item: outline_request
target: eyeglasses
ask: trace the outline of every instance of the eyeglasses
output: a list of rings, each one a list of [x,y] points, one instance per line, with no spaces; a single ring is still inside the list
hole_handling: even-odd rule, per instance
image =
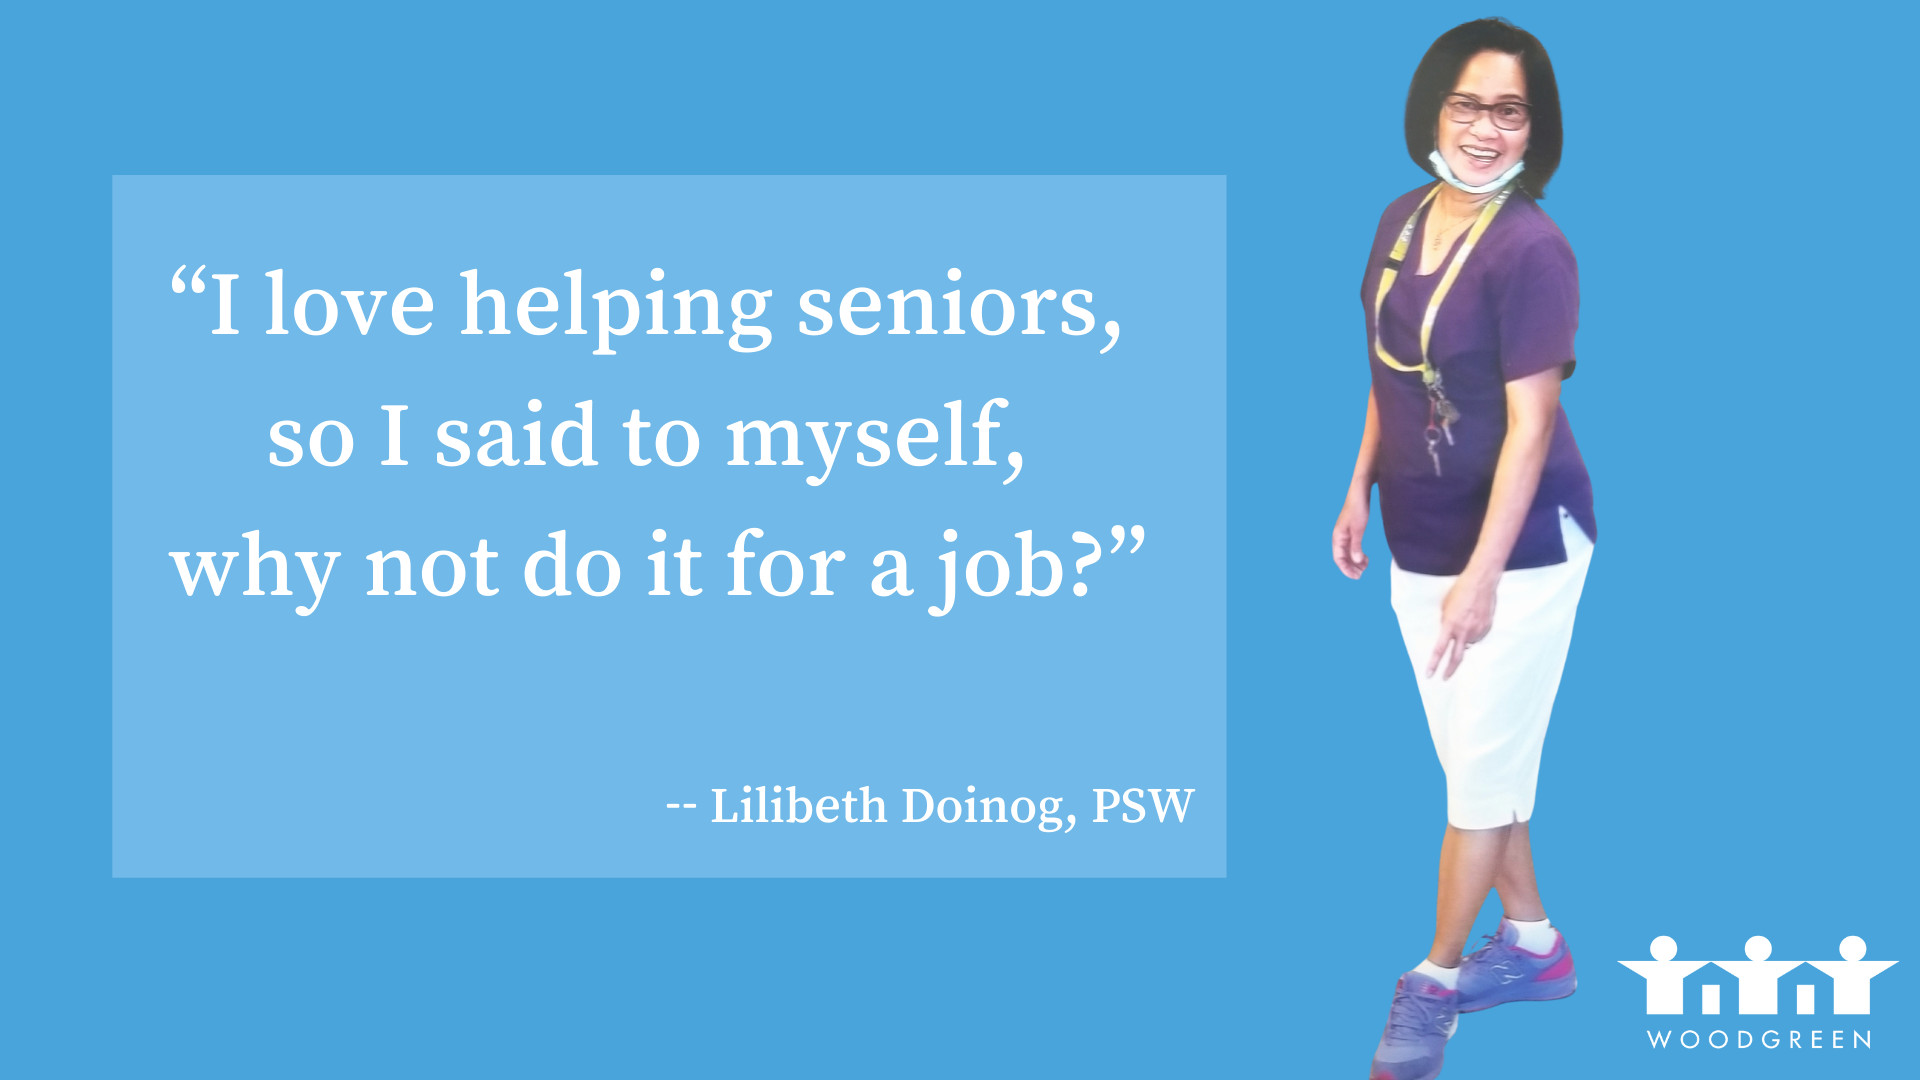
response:
[[[1444,105],[1445,114],[1452,122],[1464,125],[1473,123],[1481,112],[1487,113],[1493,124],[1502,130],[1513,131],[1523,129],[1530,123],[1530,108],[1526,103],[1509,101],[1486,104],[1465,96],[1456,95],[1446,98]]]

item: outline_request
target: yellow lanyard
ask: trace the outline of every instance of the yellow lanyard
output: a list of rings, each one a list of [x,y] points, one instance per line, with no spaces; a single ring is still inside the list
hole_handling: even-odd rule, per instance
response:
[[[1433,388],[1441,377],[1429,358],[1429,341],[1439,310],[1471,252],[1514,189],[1512,184],[1505,188],[1483,208],[1435,290],[1426,309],[1420,331],[1421,362],[1418,366],[1401,363],[1385,349],[1381,339],[1381,318],[1384,302],[1396,279],[1422,211],[1436,198],[1441,186],[1438,182],[1422,200],[1403,227],[1387,259],[1378,284],[1374,308],[1374,351],[1377,357],[1390,368],[1405,372],[1420,371],[1425,384]]]

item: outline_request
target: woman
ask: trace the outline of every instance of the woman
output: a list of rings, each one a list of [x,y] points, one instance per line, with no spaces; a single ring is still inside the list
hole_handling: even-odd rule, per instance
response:
[[[1535,38],[1501,19],[1484,19],[1454,27],[1433,44],[1413,76],[1404,116],[1410,156],[1439,180],[1396,199],[1381,218],[1363,285],[1373,377],[1366,420],[1352,482],[1332,535],[1332,557],[1343,573],[1357,580],[1369,564],[1360,547],[1376,482],[1389,547],[1393,604],[1419,683],[1431,734],[1447,780],[1448,823],[1442,845],[1435,935],[1427,958],[1400,978],[1371,1075],[1382,1080],[1424,1080],[1437,1075],[1458,1015],[1510,1001],[1564,998],[1576,988],[1571,955],[1543,909],[1532,870],[1529,827],[1543,742],[1596,532],[1589,480],[1559,400],[1562,380],[1573,372],[1578,295],[1574,255],[1538,202],[1560,160],[1562,123],[1549,57]],[[1498,891],[1506,917],[1486,948],[1462,958],[1467,934],[1490,888]]]

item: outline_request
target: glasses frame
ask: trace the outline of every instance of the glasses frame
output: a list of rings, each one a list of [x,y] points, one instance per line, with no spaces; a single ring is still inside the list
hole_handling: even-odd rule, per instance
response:
[[[1446,96],[1442,103],[1443,111],[1448,113],[1447,119],[1451,122],[1465,126],[1473,123],[1476,118],[1462,121],[1451,114],[1456,107],[1472,110],[1477,113],[1485,113],[1489,121],[1495,127],[1504,131],[1519,131],[1531,124],[1531,105],[1522,101],[1504,101],[1484,103],[1474,98],[1455,92]],[[1494,110],[1505,106],[1517,106],[1523,111],[1524,119],[1518,127],[1508,127],[1497,120]]]

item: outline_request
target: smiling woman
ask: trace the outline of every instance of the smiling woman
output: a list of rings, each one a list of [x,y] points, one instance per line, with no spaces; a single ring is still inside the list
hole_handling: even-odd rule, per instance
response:
[[[1361,550],[1375,484],[1390,550],[1392,599],[1447,785],[1447,826],[1442,847],[1435,935],[1427,959],[1401,977],[1373,1064],[1374,1080],[1427,1080],[1438,1075],[1458,1015],[1512,1001],[1564,998],[1576,988],[1572,957],[1543,910],[1534,878],[1529,827],[1544,740],[1597,532],[1588,477],[1560,399],[1562,380],[1573,373],[1578,306],[1577,268],[1566,240],[1538,205],[1559,162],[1562,136],[1558,94],[1549,58],[1537,39],[1501,19],[1482,19],[1451,29],[1434,43],[1416,71],[1406,100],[1405,129],[1408,155],[1438,180],[1395,199],[1381,218],[1362,288],[1373,374],[1365,427],[1350,487],[1332,536],[1333,559],[1344,574],[1358,579],[1369,562]],[[1498,889],[1507,916],[1487,947],[1463,958],[1466,937],[1490,889]]]
[[[1449,153],[1448,127],[1436,125],[1435,115],[1444,109],[1454,135],[1467,134],[1459,128],[1476,120],[1481,111],[1464,109],[1454,103],[1467,98],[1482,106],[1506,101],[1520,105],[1526,127],[1511,143],[1525,149],[1526,169],[1512,178],[1518,188],[1538,200],[1546,197],[1546,186],[1560,164],[1563,139],[1560,102],[1552,65],[1544,48],[1528,32],[1491,18],[1464,24],[1437,39],[1414,73],[1408,92],[1404,122],[1406,148],[1415,165],[1444,180],[1434,161],[1435,152],[1451,167],[1462,161],[1458,153]],[[1509,120],[1487,110],[1496,127],[1511,131]],[[1497,84],[1487,81],[1496,75],[1501,79]],[[1475,178],[1487,175],[1475,170]]]

